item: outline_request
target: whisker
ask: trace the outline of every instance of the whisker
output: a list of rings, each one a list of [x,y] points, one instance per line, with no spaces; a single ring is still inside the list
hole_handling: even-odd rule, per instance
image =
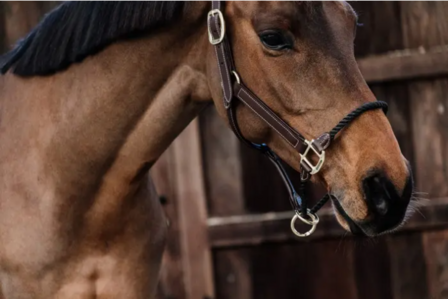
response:
[[[340,248],[342,243],[343,243],[344,239],[348,234],[348,233],[346,230],[339,240],[338,245],[336,248],[336,253],[338,252],[339,248]],[[343,254],[343,250],[342,248],[342,252]]]
[[[415,209],[415,213],[416,212],[421,215],[425,220],[426,218],[426,217],[419,209]]]
[[[417,200],[428,199],[426,198],[430,195],[429,194],[425,192],[421,192],[414,191],[411,195],[411,199],[416,200]]]
[[[410,200],[410,205],[413,205],[415,207],[423,207],[427,205],[430,201],[429,199],[425,198],[421,198],[413,197],[411,201]]]
[[[430,193],[427,192],[413,191],[412,194],[423,194],[427,195]]]

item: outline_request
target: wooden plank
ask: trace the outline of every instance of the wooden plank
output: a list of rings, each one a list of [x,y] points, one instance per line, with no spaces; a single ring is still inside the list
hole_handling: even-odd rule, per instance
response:
[[[427,280],[429,296],[427,298],[448,298],[448,230],[443,230],[441,231],[428,232],[424,234],[423,241],[424,251],[426,259]]]
[[[5,4],[4,2],[0,2],[0,54],[2,54],[6,52],[8,48],[6,45],[6,41],[5,18]]]
[[[403,31],[401,21],[401,6],[400,2],[380,2],[360,1],[350,3],[359,13],[359,21],[362,25],[357,28],[357,34],[355,42],[355,53],[358,60],[358,64],[367,82],[371,83],[395,80],[401,80],[422,77],[442,76],[448,74],[448,66],[447,43],[438,43],[430,47],[426,47],[419,44],[413,45],[410,49],[406,49],[405,43],[403,40]]]
[[[426,50],[423,48],[412,50],[398,51],[377,56],[374,56],[358,59],[358,65],[366,81],[370,83],[398,80],[413,79],[423,77],[427,77],[444,76],[448,75],[448,46],[436,47]]]
[[[335,298],[354,299],[359,298],[354,283],[353,269],[354,247],[351,239],[341,244],[340,240],[327,240],[322,242],[312,243],[298,243],[292,244],[284,243],[272,246],[266,244],[249,248],[252,261],[253,284],[255,285],[253,298],[273,299],[318,298]]]
[[[448,119],[446,115],[448,107],[448,99],[446,95],[448,91],[448,80],[440,80],[429,82],[415,82],[409,86],[412,118],[413,118],[412,127],[414,135],[415,159],[415,174],[417,185],[417,190],[427,193],[430,197],[448,196],[448,173],[446,170],[448,167],[448,129]]]
[[[60,1],[46,1],[42,2],[36,1],[5,1],[0,3],[0,51],[5,51],[10,48],[21,38],[22,38],[39,22],[43,15],[58,5]]]
[[[177,208],[179,221],[180,239],[185,284],[186,288],[186,298],[191,299],[214,298],[213,274],[210,247],[207,238],[207,220],[206,201],[204,185],[204,178],[202,166],[202,155],[201,150],[198,124],[198,120],[193,120],[189,126],[182,132],[172,144],[173,150],[175,182],[175,195],[177,199]]]
[[[404,43],[405,47],[435,47],[448,44],[448,21],[446,17],[446,13],[448,9],[448,3],[444,2],[414,1],[416,2],[401,2],[401,19],[403,30]]]
[[[446,116],[448,83],[448,79],[437,79],[439,80],[412,82],[409,86],[409,100],[411,107],[410,111],[412,119],[413,140],[415,149],[415,174],[417,185],[417,190],[427,192],[432,197],[444,197],[448,195],[448,187],[446,183],[448,179],[448,174],[446,170],[448,166],[448,155],[447,151],[448,143],[448,121]],[[444,49],[448,41],[448,21],[445,14],[448,10],[448,4],[443,2],[401,2],[401,20],[403,28],[403,38],[405,47],[436,48]],[[447,255],[445,250],[447,235],[440,235],[434,232],[423,232],[422,236],[426,260],[426,274],[420,262],[419,269],[411,269],[423,282],[426,275],[427,290],[419,291],[425,295],[423,291],[427,293],[427,298],[444,298],[448,296],[447,277],[443,277],[443,272],[448,270],[447,263],[442,260]],[[409,257],[416,248],[413,244],[413,250],[409,252]]]
[[[244,199],[244,190],[242,182],[242,175],[240,151],[241,143],[218,115],[214,107],[210,106],[200,117],[201,136],[204,156],[204,162],[205,180],[207,189],[208,207],[210,216],[226,216],[238,214],[242,214],[245,212]]]
[[[351,1],[350,4],[358,13],[358,23],[361,25],[357,27],[357,32],[354,49],[356,57],[363,57],[371,55],[378,55],[388,52],[392,50],[403,49],[403,45],[400,19],[400,6],[399,2],[393,1]]]
[[[243,176],[243,181],[246,209],[252,213],[261,213],[273,211],[277,212],[282,211],[289,210],[290,208],[287,191],[281,178],[272,164],[264,155],[247,146],[243,146],[241,149]],[[297,182],[299,177],[295,171],[289,171],[292,182]]]
[[[364,299],[392,299],[390,274],[390,266],[386,244],[384,238],[376,240],[376,243],[359,243],[355,248],[355,277],[357,288],[359,298]]]
[[[253,298],[273,299],[314,298],[313,293],[314,286],[312,283],[316,278],[316,271],[315,262],[318,258],[313,248],[315,244],[305,243],[292,245],[284,244],[280,244],[276,246],[270,246],[264,245],[250,248],[252,253],[250,255],[253,262],[253,284],[255,285]]]
[[[409,87],[415,151],[415,173],[417,184],[417,190],[427,192],[432,197],[443,197],[448,196],[448,173],[445,169],[448,169],[448,120],[446,116],[448,107],[448,99],[446,95],[448,91],[448,79],[438,79],[440,80],[412,82]],[[402,2],[402,21],[405,46],[410,47],[437,47],[448,43],[448,18],[444,15],[448,9],[448,2]]]
[[[5,9],[5,28],[6,38],[5,42],[8,47],[11,47],[15,42],[21,38],[35,26],[38,22],[42,16],[42,12],[38,1],[8,1],[4,3]]]
[[[214,107],[210,106],[208,110],[201,114],[199,118],[200,122],[202,142],[204,157],[204,167],[208,204],[209,215],[214,216],[225,216],[243,214],[245,213],[244,191],[242,177],[240,150],[241,143],[218,115]],[[244,250],[224,250],[226,251],[214,252],[214,262],[216,293],[217,298],[225,299],[246,298],[252,298],[252,288],[250,268],[251,268],[251,261],[248,256],[248,252]]]
[[[403,30],[401,20],[401,6],[400,2],[394,1],[386,2],[356,1],[350,3],[359,14],[359,21],[362,25],[357,28],[357,34],[355,42],[355,53],[358,58],[358,64],[367,82],[371,83],[406,79],[429,76],[439,76],[448,74],[448,59],[446,53],[446,47],[438,47],[426,49],[419,44],[413,45],[411,50],[401,50],[406,48],[403,38]]]
[[[398,82],[377,84],[370,86],[377,99],[388,102],[389,110],[387,117],[390,122],[403,154],[403,155],[411,164],[413,170],[415,165],[414,158],[414,146],[412,130],[412,121],[410,117],[411,115],[409,101],[406,100],[409,98],[409,92],[407,83],[403,81],[404,82]]]
[[[171,298],[172,299],[180,299],[186,297],[186,292],[184,278],[184,273],[182,267],[182,260],[180,238],[178,214],[177,208],[178,200],[175,195],[174,177],[173,168],[173,151],[170,146],[152,167],[150,172],[158,193],[162,200],[164,209],[168,223],[167,241],[162,261],[160,276],[160,281],[158,287],[156,298],[161,299]]]
[[[417,233],[412,233],[389,236],[386,239],[389,256],[390,270],[392,293],[392,298],[397,299],[416,299],[429,298],[428,293],[427,286],[425,258],[424,259],[421,232],[415,232]]]
[[[252,256],[249,249],[236,248],[238,249],[215,250],[213,253],[214,257],[215,279],[215,288],[216,298],[223,299],[248,299],[253,298],[252,279]]]
[[[315,242],[312,250],[316,252],[317,259],[313,261],[311,267],[305,270],[308,272],[312,269],[314,269],[312,280],[313,288],[313,296],[310,298],[321,298],[368,299],[358,295],[356,283],[352,283],[357,279],[355,252],[356,248],[354,239],[348,239],[341,238],[333,240],[326,240],[322,242]],[[292,299],[297,297],[291,296]],[[303,257],[308,259],[308,256]]]
[[[270,213],[251,215],[246,215],[227,217],[217,217],[209,218],[208,222],[209,232],[209,239],[211,246],[217,248],[239,246],[254,246],[269,242],[285,242],[289,241],[300,242],[306,242],[325,239],[339,238],[347,234],[336,221],[331,211],[328,210],[318,214],[321,220],[318,227],[313,235],[305,239],[295,237],[290,230],[290,220],[292,216],[291,212]],[[430,230],[448,227],[448,198],[431,199],[426,206],[420,208],[420,213],[416,213],[398,232],[408,232]]]

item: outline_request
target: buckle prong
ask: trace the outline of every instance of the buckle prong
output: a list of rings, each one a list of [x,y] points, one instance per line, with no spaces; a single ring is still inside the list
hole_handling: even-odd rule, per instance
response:
[[[208,12],[208,19],[209,19],[215,15],[219,15],[218,16],[220,23],[221,28],[219,38],[217,39],[214,38],[212,32],[211,27],[212,26],[208,25],[208,33],[209,41],[212,45],[216,45],[222,42],[224,38],[225,34],[225,24],[224,17],[222,13],[219,9],[214,9]]]
[[[300,162],[301,164],[305,164],[311,169],[310,174],[315,174],[319,172],[325,160],[325,151],[320,152],[313,146],[314,140],[315,139],[311,140],[312,141],[305,140],[307,147],[304,153],[300,155],[301,159]],[[316,165],[313,165],[307,158],[307,156],[310,150],[311,150],[317,155],[319,159]]]

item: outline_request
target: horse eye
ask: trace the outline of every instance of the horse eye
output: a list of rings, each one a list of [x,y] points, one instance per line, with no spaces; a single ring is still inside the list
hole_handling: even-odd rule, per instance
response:
[[[291,42],[285,37],[285,35],[279,32],[273,31],[267,31],[269,32],[264,32],[260,34],[260,39],[264,46],[270,49],[275,50],[281,50],[287,48],[291,48],[292,46]]]

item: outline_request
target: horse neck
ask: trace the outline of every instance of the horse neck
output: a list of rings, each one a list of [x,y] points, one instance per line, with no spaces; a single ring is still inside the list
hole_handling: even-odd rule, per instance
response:
[[[205,68],[204,57],[207,48],[205,16],[206,12],[203,8],[203,15],[196,16],[148,37],[115,43],[96,55],[85,59],[82,63],[73,65],[67,70],[49,77],[38,77],[23,79],[7,75],[8,91],[14,90],[14,101],[8,101],[13,105],[27,106],[27,124],[26,133],[14,132],[16,137],[30,135],[40,138],[38,143],[45,143],[40,154],[45,165],[51,165],[51,171],[57,181],[77,182],[74,193],[81,188],[87,191],[94,187],[95,183],[101,184],[106,176],[116,185],[120,183],[130,184],[141,178],[139,174],[150,167],[176,137],[200,111],[210,97],[204,72]],[[202,21],[203,26],[199,27],[197,19]]]

